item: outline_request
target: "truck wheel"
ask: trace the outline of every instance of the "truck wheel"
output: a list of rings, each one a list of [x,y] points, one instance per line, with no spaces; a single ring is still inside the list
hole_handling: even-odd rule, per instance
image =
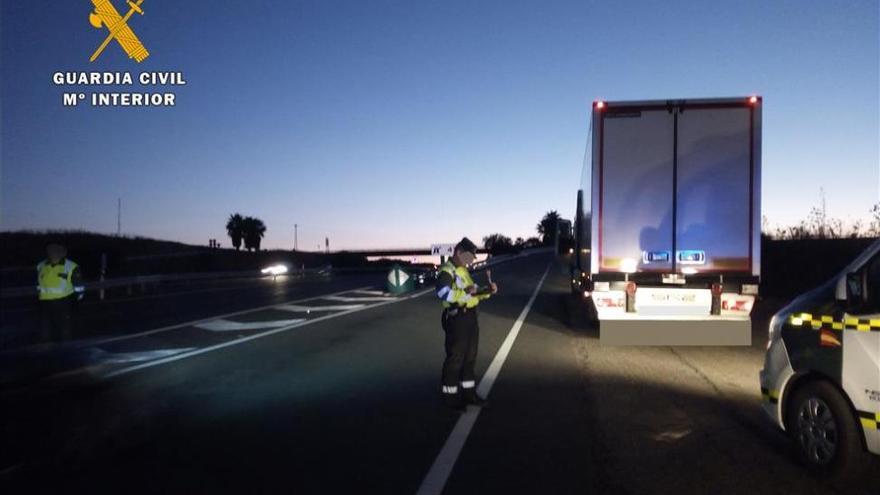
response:
[[[863,433],[847,402],[837,389],[827,382],[815,381],[806,384],[797,390],[788,406],[787,417],[787,428],[793,440],[800,458],[813,472],[825,477],[831,477],[833,482],[842,482],[858,478],[867,461],[867,455],[863,447],[861,436]]]

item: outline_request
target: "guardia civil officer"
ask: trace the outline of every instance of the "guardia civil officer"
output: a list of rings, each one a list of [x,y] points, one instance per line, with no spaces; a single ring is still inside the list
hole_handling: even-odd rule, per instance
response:
[[[475,260],[477,247],[474,243],[465,237],[455,246],[453,256],[439,268],[436,296],[441,300],[443,308],[441,322],[445,335],[445,351],[446,355],[442,371],[442,395],[445,406],[461,411],[467,404],[483,405],[486,401],[475,393],[475,362],[477,354],[479,335],[477,308],[480,302],[497,292],[497,285],[493,283],[486,287],[478,287],[472,279],[467,267]]]
[[[81,284],[80,270],[77,264],[67,258],[66,248],[57,244],[50,244],[47,248],[47,259],[37,264],[39,301],[41,318],[41,338],[43,342],[61,341],[71,339],[71,320],[72,304],[75,299],[81,300],[84,295],[84,288]]]

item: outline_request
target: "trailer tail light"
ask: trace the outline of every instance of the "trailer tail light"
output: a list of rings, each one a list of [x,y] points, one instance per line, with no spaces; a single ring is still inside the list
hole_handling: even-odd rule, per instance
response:
[[[597,308],[625,308],[625,293],[617,291],[599,294],[593,293],[592,300]]]
[[[755,299],[754,296],[732,294],[728,293],[724,293],[720,295],[721,301],[721,310],[727,313],[738,314],[750,314],[753,308]]]

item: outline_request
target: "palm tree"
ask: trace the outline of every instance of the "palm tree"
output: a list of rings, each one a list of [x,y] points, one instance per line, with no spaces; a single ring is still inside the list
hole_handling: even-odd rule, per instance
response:
[[[242,222],[243,226],[243,237],[245,248],[248,250],[254,250],[259,251],[262,237],[263,238],[267,229],[262,220],[249,216],[244,218]]]
[[[560,218],[559,214],[554,209],[546,213],[536,228],[538,233],[541,234],[543,244],[548,245],[554,242]]]
[[[226,226],[227,233],[231,239],[233,245],[236,250],[240,250],[243,236],[243,218],[238,212],[229,216]]]

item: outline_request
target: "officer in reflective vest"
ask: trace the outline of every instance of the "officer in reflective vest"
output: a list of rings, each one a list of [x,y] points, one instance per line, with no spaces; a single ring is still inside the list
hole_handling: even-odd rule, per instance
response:
[[[75,262],[66,258],[67,253],[64,247],[56,244],[47,245],[47,259],[37,264],[39,298],[41,313],[41,337],[44,342],[66,340],[71,338],[71,312],[74,299],[82,300],[84,293],[84,288],[80,282],[81,278],[78,266]]]
[[[474,282],[467,268],[475,260],[477,246],[465,237],[455,246],[453,256],[439,268],[436,296],[441,300],[443,307],[441,322],[445,335],[445,349],[446,355],[442,372],[442,395],[445,406],[461,411],[467,404],[482,406],[486,401],[475,393],[475,363],[477,354],[479,335],[477,308],[480,302],[497,292],[497,285],[493,283],[488,287],[480,288]]]

